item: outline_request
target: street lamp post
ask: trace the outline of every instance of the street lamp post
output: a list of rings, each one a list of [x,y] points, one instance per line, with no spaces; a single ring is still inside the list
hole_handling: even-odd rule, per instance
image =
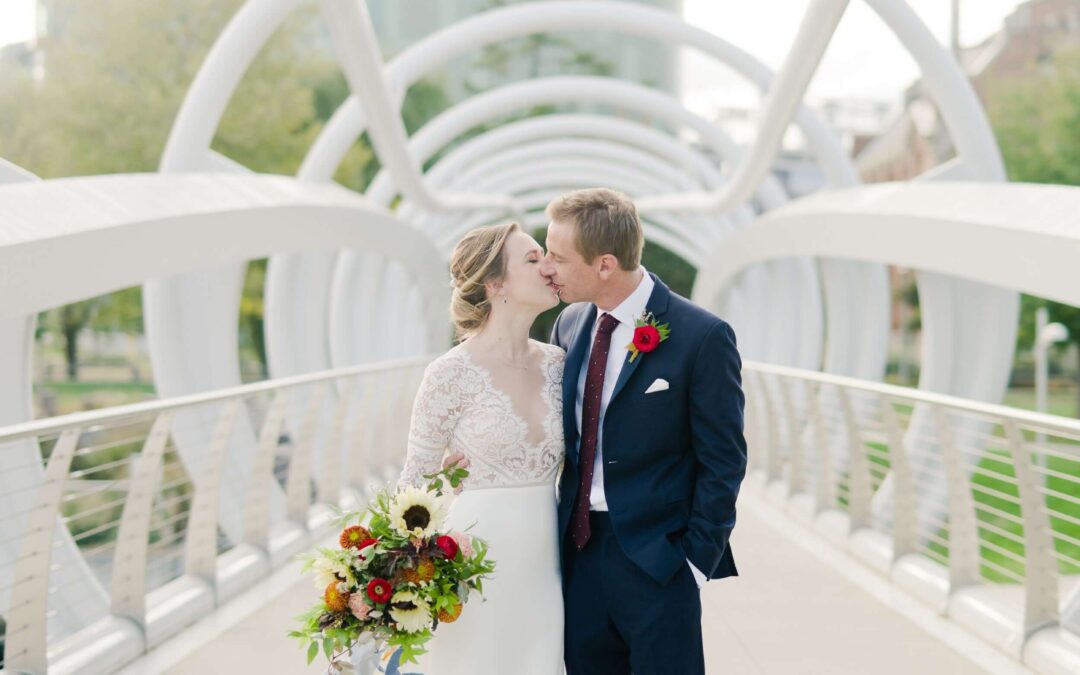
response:
[[[951,10],[950,39],[950,48],[954,57],[959,63],[960,57],[960,0],[952,0]]]
[[[1047,307],[1039,307],[1036,312],[1036,335],[1034,345],[1036,398],[1036,410],[1044,414],[1047,410],[1048,366],[1048,350],[1051,345],[1068,340],[1069,336],[1067,328],[1061,323],[1050,323]],[[1037,435],[1037,443],[1042,444],[1046,438],[1040,431]]]

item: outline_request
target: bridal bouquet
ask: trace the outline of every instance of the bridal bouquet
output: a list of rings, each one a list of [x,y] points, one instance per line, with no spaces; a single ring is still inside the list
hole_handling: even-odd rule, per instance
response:
[[[351,647],[366,635],[374,639],[378,649],[401,649],[401,662],[414,662],[440,623],[451,623],[459,618],[472,590],[482,592],[482,581],[495,570],[494,561],[487,559],[487,543],[461,532],[442,532],[445,509],[444,484],[456,488],[469,472],[463,468],[452,466],[424,477],[430,481],[425,488],[405,487],[392,496],[383,490],[365,511],[342,513],[339,548],[321,548],[305,558],[304,572],[313,571],[323,599],[299,618],[302,627],[289,633],[307,648],[308,664],[323,650],[331,669],[339,671],[351,668],[346,658]]]

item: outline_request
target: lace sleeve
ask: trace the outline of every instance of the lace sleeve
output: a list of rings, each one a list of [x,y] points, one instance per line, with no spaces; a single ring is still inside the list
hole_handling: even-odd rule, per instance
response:
[[[420,486],[426,482],[423,476],[438,471],[463,407],[461,392],[455,385],[454,369],[442,360],[436,360],[427,367],[415,397],[408,438],[406,460],[398,481],[399,486],[409,485]]]

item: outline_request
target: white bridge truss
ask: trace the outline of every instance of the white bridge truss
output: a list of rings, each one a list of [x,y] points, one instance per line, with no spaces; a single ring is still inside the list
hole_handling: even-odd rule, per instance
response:
[[[801,102],[849,0],[812,0],[783,67],[774,74],[753,55],[668,13],[637,4],[596,0],[519,3],[476,15],[429,36],[384,64],[364,0],[320,0],[351,95],[330,118],[294,177],[257,175],[209,148],[222,114],[254,57],[303,0],[247,0],[216,41],[183,102],[156,174],[42,180],[0,159],[0,616],[5,620],[4,667],[9,673],[108,673],[161,643],[326,533],[328,507],[355,503],[397,470],[413,391],[426,361],[449,345],[447,255],[458,238],[472,227],[511,219],[539,228],[547,201],[566,189],[603,185],[627,192],[639,203],[648,240],[679,254],[699,271],[692,297],[734,325],[744,359],[753,472],[799,514],[821,522],[870,565],[1021,662],[1043,672],[1080,672],[1080,542],[1054,528],[1080,503],[1080,423],[999,407],[1011,366],[1021,292],[1080,306],[1080,188],[1009,184],[987,119],[962,71],[903,0],[865,0],[915,60],[957,151],[955,159],[908,183],[864,186],[833,132]],[[410,137],[399,115],[405,90],[454,58],[522,35],[602,30],[699,51],[730,67],[765,94],[755,141],[746,149],[668,94],[629,81],[561,75],[517,82],[477,94],[443,112]],[[42,420],[31,419],[33,339],[37,312],[140,284],[158,402]],[[883,386],[890,305],[886,265],[915,268],[922,315],[922,366],[918,390]],[[262,256],[270,259],[265,289],[265,327],[271,381],[241,387],[237,321],[245,264]],[[794,199],[771,173],[782,136],[795,124],[828,183],[815,195]],[[383,168],[365,194],[355,194],[330,181],[347,150],[367,132]],[[116,531],[104,545],[69,528],[91,495],[123,506],[119,517],[89,532]],[[79,459],[135,443],[125,480],[96,480]],[[544,103],[584,109],[505,123],[461,143],[467,132]],[[1016,509],[994,509],[971,495],[996,488]],[[671,131],[692,131],[722,168]],[[652,126],[614,115],[615,110],[663,124]],[[177,485],[189,486],[191,499],[175,497]]]

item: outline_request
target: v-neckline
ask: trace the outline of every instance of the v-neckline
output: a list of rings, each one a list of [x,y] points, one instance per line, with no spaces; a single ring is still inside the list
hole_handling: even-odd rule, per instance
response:
[[[468,364],[481,374],[489,391],[502,401],[508,413],[519,421],[524,433],[523,442],[530,448],[538,448],[550,441],[552,421],[555,407],[552,402],[549,393],[552,383],[549,369],[550,355],[541,347],[541,366],[544,384],[541,394],[542,402],[546,407],[546,412],[541,419],[541,439],[534,443],[529,440],[531,429],[528,420],[519,413],[514,404],[512,397],[507,393],[494,385],[494,377],[489,369],[475,360],[463,343],[458,346]]]

